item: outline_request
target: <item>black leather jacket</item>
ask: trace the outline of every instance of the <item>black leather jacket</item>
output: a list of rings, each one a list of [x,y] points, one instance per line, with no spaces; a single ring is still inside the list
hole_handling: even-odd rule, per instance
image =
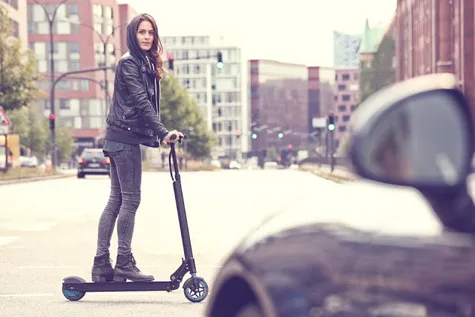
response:
[[[119,60],[116,70],[114,89],[114,95],[110,111],[105,122],[124,131],[129,131],[152,137],[158,136],[159,139],[163,139],[168,133],[168,131],[161,122],[159,118],[160,112],[160,83],[156,78],[155,74],[145,59],[141,59],[129,53],[125,53]]]

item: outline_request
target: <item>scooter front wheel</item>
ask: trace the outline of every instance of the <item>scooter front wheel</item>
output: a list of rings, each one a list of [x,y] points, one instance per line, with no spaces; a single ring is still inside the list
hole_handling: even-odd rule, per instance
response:
[[[183,285],[185,297],[190,301],[193,302],[200,302],[204,300],[207,296],[209,291],[209,289],[208,285],[204,279],[199,277],[192,277],[185,281]]]

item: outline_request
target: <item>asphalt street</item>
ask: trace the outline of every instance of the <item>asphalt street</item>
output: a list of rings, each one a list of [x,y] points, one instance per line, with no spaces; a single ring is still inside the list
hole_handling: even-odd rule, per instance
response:
[[[98,219],[108,197],[108,177],[93,176],[82,180],[70,178],[12,185],[0,186],[0,316],[31,316],[40,317],[66,315],[75,316],[130,316],[140,312],[140,316],[167,316],[192,317],[201,316],[205,303],[191,303],[184,297],[182,289],[170,293],[162,292],[88,293],[80,302],[71,302],[65,299],[61,292],[62,279],[67,276],[81,276],[88,281],[96,244],[96,233]],[[285,208],[317,187],[329,190],[340,185],[303,172],[286,170],[186,172],[181,175],[192,240],[199,276],[204,277],[212,289],[213,278],[222,261],[236,244],[265,218]],[[144,272],[153,274],[157,280],[166,280],[181,262],[182,248],[170,175],[166,173],[144,173],[142,202],[137,215],[133,246],[133,251],[139,266]],[[114,233],[111,252],[115,262],[117,238]]]
[[[161,292],[88,293],[78,302],[71,302],[65,299],[61,292],[62,279],[67,276],[80,276],[88,280],[96,245],[97,222],[108,197],[108,177],[96,176],[80,180],[73,178],[0,186],[0,315],[4,317],[33,316],[37,317],[58,316],[158,316],[191,317],[202,316],[206,300],[201,303],[191,303],[184,297],[182,289],[169,293]],[[392,230],[400,234],[437,234],[442,230],[424,200],[413,190],[390,187],[363,181],[341,184],[320,178],[308,172],[289,170],[229,170],[212,172],[186,172],[181,175],[192,240],[199,276],[204,277],[213,292],[213,279],[222,262],[236,245],[257,228],[263,220],[284,210],[295,213],[295,217],[285,217],[285,223],[275,222],[267,232],[295,224],[316,220],[346,222],[360,227],[388,232]],[[142,203],[137,214],[133,250],[140,269],[155,276],[156,280],[166,280],[181,262],[182,248],[170,175],[162,172],[149,172],[144,174]],[[111,253],[115,262],[117,240],[114,233]]]

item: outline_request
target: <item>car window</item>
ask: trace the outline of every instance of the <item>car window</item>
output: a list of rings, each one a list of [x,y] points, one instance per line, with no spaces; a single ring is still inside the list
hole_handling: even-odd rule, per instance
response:
[[[84,158],[100,158],[104,157],[102,150],[85,150],[82,154],[81,156]]]

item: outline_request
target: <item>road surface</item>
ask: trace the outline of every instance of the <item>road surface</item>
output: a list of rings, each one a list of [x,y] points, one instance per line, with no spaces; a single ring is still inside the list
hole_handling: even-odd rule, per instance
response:
[[[68,302],[61,293],[61,281],[64,276],[77,275],[89,279],[96,243],[96,231],[98,218],[108,198],[108,178],[97,176],[80,180],[73,178],[0,186],[0,309],[2,316],[33,316],[38,317],[67,315],[74,316],[107,316],[113,311],[115,316],[130,316],[133,312],[145,316],[164,316],[195,317],[200,315],[206,302],[194,304],[187,301],[181,289],[171,293],[162,292],[138,293],[89,293],[79,302]],[[213,275],[228,252],[250,230],[271,214],[303,194],[302,188],[335,187],[336,184],[318,178],[313,175],[296,171],[258,171],[188,172],[181,174],[192,239],[199,274],[207,280],[212,291]],[[144,173],[142,203],[136,217],[136,229],[133,244],[133,251],[139,266],[144,272],[154,274],[157,279],[167,279],[180,263],[182,255],[182,249],[170,176],[166,173],[151,173]],[[116,237],[114,233],[111,252],[115,262]]]
[[[58,316],[158,316],[191,317],[202,316],[205,303],[189,303],[184,296],[182,289],[172,292],[89,293],[79,302],[66,301],[61,292],[62,277],[74,275],[81,276],[88,280],[96,245],[96,231],[98,219],[108,197],[108,177],[96,176],[81,180],[73,178],[0,186],[0,309],[2,317],[33,316],[37,317]],[[358,206],[370,205],[377,210],[398,214],[399,209],[407,215],[416,215],[418,209],[425,209],[425,203],[412,192],[405,190],[396,191],[371,184],[339,184],[319,178],[310,173],[291,170],[231,170],[214,172],[187,172],[182,174],[183,186],[198,274],[207,280],[212,293],[213,277],[225,257],[238,242],[264,219],[284,209],[288,209],[304,198],[311,197],[314,202],[309,208],[311,213],[331,215],[338,206],[335,202],[346,202],[350,207],[345,212],[356,221],[373,223],[375,219]],[[137,214],[133,251],[140,269],[155,276],[157,280],[166,280],[181,262],[182,249],[171,182],[169,173],[144,173],[142,203]],[[114,233],[111,253],[115,262],[117,240]],[[427,211],[417,221],[426,221],[434,226]],[[380,218],[397,223],[396,218],[386,218],[383,213]],[[408,221],[404,216],[399,216],[400,223]]]

